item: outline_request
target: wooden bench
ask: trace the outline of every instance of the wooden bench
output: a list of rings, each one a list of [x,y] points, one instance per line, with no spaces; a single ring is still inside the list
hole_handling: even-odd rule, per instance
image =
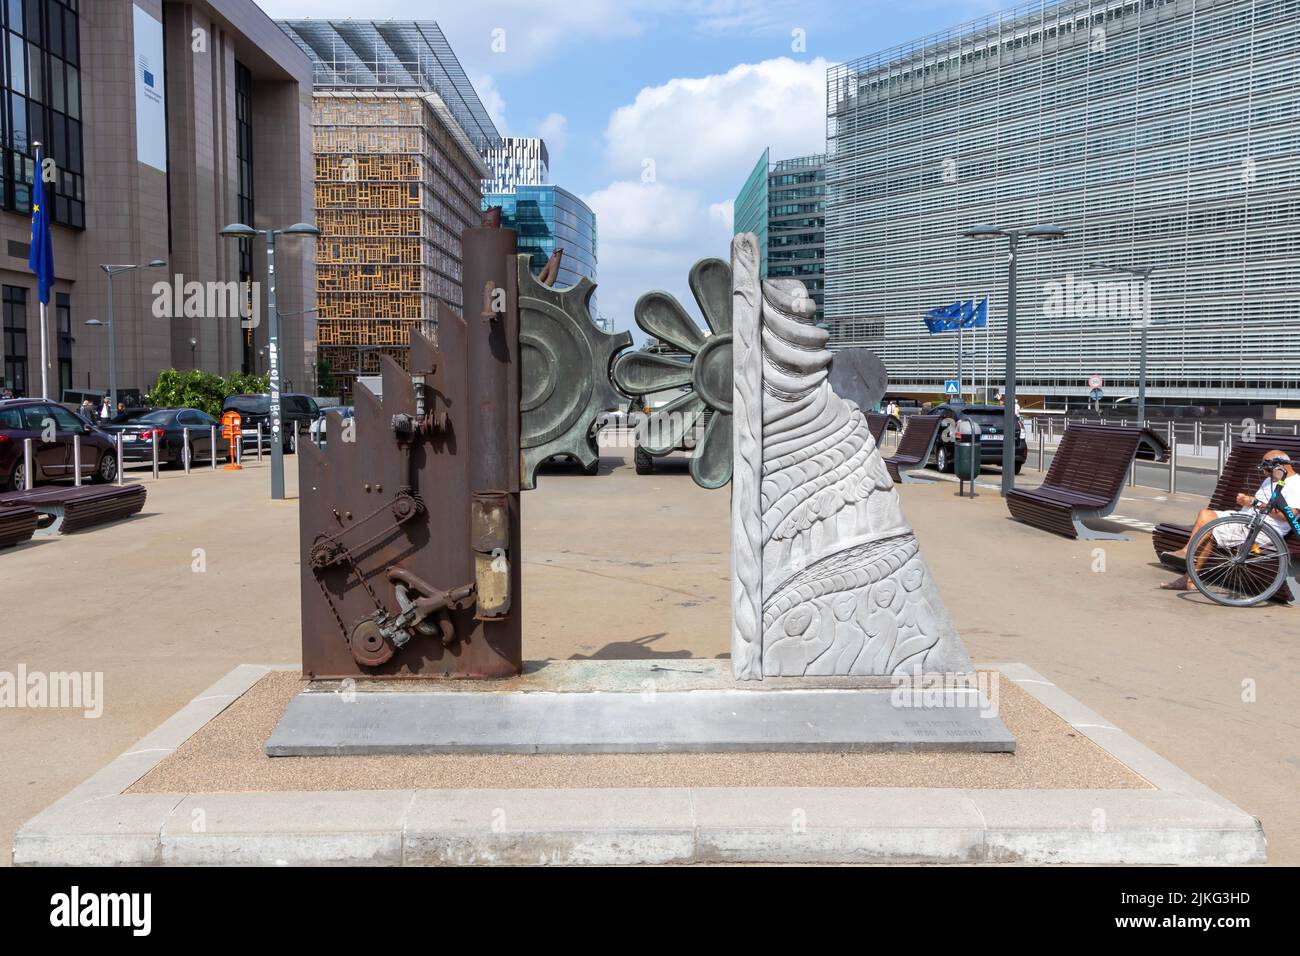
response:
[[[146,498],[146,490],[142,484],[119,486],[109,485],[49,486],[0,494],[0,507],[26,506],[50,519],[50,524],[37,529],[36,533],[49,535],[72,532],[128,517],[142,511]]]
[[[0,506],[0,547],[8,547],[30,540],[37,527],[39,518],[37,511],[29,507],[8,507]]]
[[[869,430],[878,448],[882,446],[888,424],[889,416],[881,413],[869,413],[865,415]]]
[[[1119,500],[1134,460],[1143,449],[1149,459],[1160,461],[1167,459],[1168,448],[1164,440],[1149,429],[1123,426],[1072,424],[1067,429],[1055,453],[1045,480],[1037,489],[1013,489],[1006,497],[1007,506],[1013,518],[1041,529],[1071,538],[1118,540],[1128,540],[1127,536],[1086,527],[1083,520],[1104,518],[1113,511]]]
[[[1223,471],[1206,507],[1218,511],[1238,511],[1236,495],[1240,493],[1254,496],[1266,476],[1259,470],[1264,454],[1272,450],[1282,451],[1293,460],[1300,461],[1300,437],[1263,435],[1252,441],[1235,441],[1224,465]],[[1180,572],[1185,570],[1185,562],[1165,557],[1165,553],[1180,550],[1189,543],[1191,525],[1159,523],[1153,531],[1152,542],[1157,558],[1168,567]],[[1291,577],[1277,597],[1293,604],[1300,600],[1300,587],[1296,578],[1300,573],[1300,537],[1290,533],[1286,539],[1291,558]]]
[[[897,483],[919,483],[910,476],[910,472],[926,467],[939,432],[942,416],[936,415],[912,415],[907,420],[895,454],[884,459],[890,477]]]

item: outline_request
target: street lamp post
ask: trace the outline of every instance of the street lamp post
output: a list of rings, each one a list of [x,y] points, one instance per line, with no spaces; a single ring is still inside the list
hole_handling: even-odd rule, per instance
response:
[[[1098,262],[1089,262],[1091,267],[1108,272],[1126,274],[1140,278],[1143,284],[1143,300],[1141,326],[1137,406],[1137,427],[1142,427],[1145,421],[1146,388],[1147,382],[1148,333],[1151,314],[1151,275],[1156,266],[1136,267],[1116,266]]]
[[[115,275],[147,267],[152,268],[164,267],[167,263],[160,259],[155,259],[143,264],[101,264],[100,268],[106,273],[108,286],[106,322],[95,319],[87,320],[85,324],[92,327],[107,326],[108,333],[110,409],[115,413],[118,401],[116,348],[114,317],[113,279]]]
[[[321,234],[316,227],[299,221],[283,229],[257,229],[242,223],[231,224],[220,230],[220,235],[233,239],[251,239],[260,235],[266,239],[267,275],[267,315],[269,390],[270,394],[269,409],[271,432],[271,496],[273,500],[285,499],[281,404],[281,361],[279,347],[279,317],[276,306],[276,280],[274,260],[276,238],[281,235],[297,237],[316,237]]]
[[[1008,270],[1008,295],[1005,366],[1003,445],[1001,493],[1004,497],[1014,488],[1015,458],[1017,437],[1015,370],[1016,338],[1016,270],[1019,241],[1023,238],[1040,239],[1055,239],[1064,237],[1066,231],[1054,225],[1043,224],[1023,229],[1006,229],[990,225],[977,225],[962,233],[966,238],[1007,238],[1009,243]]]

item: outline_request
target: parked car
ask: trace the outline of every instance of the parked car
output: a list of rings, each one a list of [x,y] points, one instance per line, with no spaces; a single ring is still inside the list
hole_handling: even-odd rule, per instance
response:
[[[326,416],[330,413],[337,413],[345,426],[355,417],[355,410],[353,406],[341,406],[320,406],[320,417],[311,423],[309,432],[311,441],[319,446],[323,446],[327,440],[327,420]]]
[[[152,461],[154,435],[158,437],[158,455],[160,463],[178,465],[183,463],[184,429],[190,428],[191,461],[210,461],[212,454],[211,427],[220,423],[197,408],[148,410],[143,414],[123,422],[112,421],[102,426],[101,430],[110,435],[122,434],[122,455],[124,462]],[[218,450],[222,447],[218,435]]]
[[[107,483],[116,479],[119,465],[114,440],[101,430],[59,404],[41,399],[0,399],[0,489],[21,490],[25,483],[24,439],[33,439],[33,482],[74,477],[74,436],[81,436],[81,476],[97,483]],[[53,442],[43,440],[52,434]]]
[[[650,416],[686,393],[686,388],[668,390],[641,396],[633,400],[628,409],[629,420],[635,422],[638,429],[648,426]],[[705,407],[702,413],[691,426],[685,429],[678,444],[669,453],[679,451],[692,453],[713,415],[713,409]],[[639,438],[635,441],[634,454],[635,472],[640,475],[652,474],[655,466],[655,456],[641,446]]]
[[[955,465],[954,440],[945,440],[945,436],[955,437],[963,428],[962,420],[972,421],[980,427],[981,464],[1001,465],[1003,453],[1004,408],[1000,405],[970,404],[958,401],[942,403],[931,410],[931,414],[938,414],[943,418],[930,463],[941,472],[953,472]],[[1017,417],[1014,473],[1019,474],[1027,457],[1027,445],[1024,422]],[[964,429],[969,434],[969,424]]]
[[[233,409],[241,414],[242,443],[245,447],[257,444],[257,425],[262,424],[262,446],[269,448],[272,440],[270,424],[270,394],[238,394],[228,396],[223,403],[223,412]],[[305,436],[309,433],[312,423],[320,418],[321,410],[312,397],[302,394],[281,392],[281,446],[286,453],[295,451],[294,423],[298,423],[298,432]]]
[[[108,424],[113,425],[127,423],[148,414],[155,410],[146,406],[132,407],[126,408],[116,414],[109,420]]]

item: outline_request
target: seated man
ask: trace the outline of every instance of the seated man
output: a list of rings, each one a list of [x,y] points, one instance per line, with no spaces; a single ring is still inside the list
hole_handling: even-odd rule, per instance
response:
[[[1267,502],[1272,498],[1274,487],[1274,475],[1280,469],[1284,474],[1282,480],[1283,496],[1286,503],[1295,513],[1300,514],[1300,477],[1286,453],[1272,449],[1263,456],[1263,461],[1278,460],[1285,463],[1272,471],[1260,486],[1253,498],[1243,493],[1236,495],[1239,511],[1202,509],[1199,513],[1189,535],[1189,541],[1203,525],[1218,518],[1237,513],[1250,514],[1256,501]],[[1239,546],[1244,539],[1245,525],[1230,524],[1214,530],[1214,538],[1217,545],[1228,550]],[[1292,527],[1280,510],[1275,509],[1264,519],[1284,537]],[[1188,575],[1184,574],[1175,580],[1161,585],[1165,590],[1195,590]],[[1165,553],[1171,558],[1187,560],[1187,545],[1179,550]]]

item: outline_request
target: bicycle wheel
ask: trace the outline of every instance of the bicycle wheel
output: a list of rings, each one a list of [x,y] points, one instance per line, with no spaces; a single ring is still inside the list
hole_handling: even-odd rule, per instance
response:
[[[1203,526],[1190,540],[1188,546],[1188,576],[1197,589],[1218,604],[1233,607],[1248,607],[1268,600],[1281,588],[1287,576],[1289,557],[1283,538],[1271,525],[1261,524],[1251,536],[1252,517],[1245,514],[1235,514],[1216,519]],[[1242,544],[1229,548],[1218,545],[1215,531],[1228,540],[1242,540]],[[1198,562],[1193,556],[1203,555]]]

